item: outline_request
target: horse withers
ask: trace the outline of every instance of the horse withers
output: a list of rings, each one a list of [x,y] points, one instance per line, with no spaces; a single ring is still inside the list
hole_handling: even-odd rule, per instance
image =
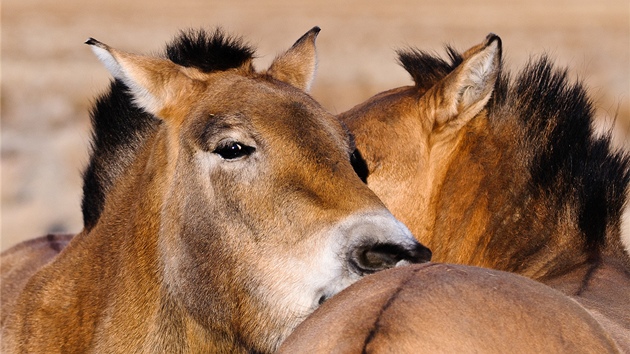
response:
[[[304,92],[310,85],[315,69],[315,39],[319,30],[315,27],[275,59],[267,71],[257,72],[252,67],[253,49],[219,31],[186,31],[167,47],[166,58],[136,55],[117,50],[91,38],[87,43],[115,78],[108,93],[97,101],[91,116],[94,130],[90,163],[84,175],[83,215],[85,227],[55,258],[9,291],[3,282],[2,352],[271,352],[305,318],[325,300],[367,274],[404,264],[429,261],[430,251],[418,243],[405,226],[393,217],[380,201],[361,181],[350,162],[354,148],[345,127]],[[5,297],[13,298],[5,308]]]
[[[575,299],[590,311],[626,350],[630,349],[630,259],[624,246],[623,216],[630,177],[630,157],[611,145],[609,136],[593,133],[594,110],[583,85],[570,83],[565,70],[555,69],[547,57],[533,60],[515,77],[503,71],[501,40],[491,34],[484,42],[462,53],[449,47],[447,60],[415,49],[399,52],[399,60],[415,81],[415,85],[396,88],[379,94],[339,116],[354,134],[357,147],[365,164],[362,177],[397,217],[407,225],[418,240],[432,249],[435,261],[486,267],[520,274],[548,285]]]

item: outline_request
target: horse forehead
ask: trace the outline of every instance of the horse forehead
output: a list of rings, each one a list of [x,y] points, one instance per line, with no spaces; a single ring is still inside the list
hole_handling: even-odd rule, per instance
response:
[[[286,101],[297,101],[301,102],[306,101],[307,95],[302,92],[287,85],[282,85],[276,84],[270,81],[255,77],[250,77],[232,73],[220,73],[210,78],[205,86],[206,88],[202,98],[207,99],[207,104],[215,109],[223,108],[227,110],[232,110],[247,107],[251,109],[258,107],[262,108],[271,109],[278,107],[279,103]]]
[[[281,136],[289,136],[298,133],[308,133],[315,136],[332,135],[345,140],[347,133],[337,118],[323,108],[304,92],[289,85],[262,78],[254,78],[240,77],[236,75],[227,75],[210,84],[205,95],[206,103],[199,106],[203,113],[212,114],[237,114],[239,118],[249,121],[250,125],[263,132]]]

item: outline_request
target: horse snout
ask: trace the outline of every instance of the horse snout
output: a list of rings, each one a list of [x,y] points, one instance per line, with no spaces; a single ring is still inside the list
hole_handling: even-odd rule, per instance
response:
[[[406,226],[385,209],[371,212],[356,214],[344,221],[338,228],[345,242],[345,260],[347,268],[351,273],[361,276],[398,266],[414,263],[428,262],[431,258],[431,251],[417,241]]]
[[[421,244],[417,243],[410,248],[399,244],[391,243],[382,243],[378,242],[373,244],[358,247],[351,252],[349,258],[349,262],[354,270],[360,275],[364,275],[406,264],[415,263],[421,263],[430,261],[432,254],[430,250]]]
[[[432,256],[432,252],[430,249],[419,243],[417,243],[412,249],[407,251],[408,252],[407,256],[400,261],[411,263],[422,263],[431,261]],[[402,265],[402,262],[398,262],[400,263],[396,265]]]

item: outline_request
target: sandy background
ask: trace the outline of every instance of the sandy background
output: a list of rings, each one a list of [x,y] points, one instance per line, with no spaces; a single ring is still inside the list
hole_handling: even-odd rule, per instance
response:
[[[129,0],[90,1],[82,0],[2,0],[1,9],[1,248],[5,249],[19,241],[53,231],[78,232],[81,228],[81,172],[86,164],[90,131],[88,109],[92,100],[105,89],[109,80],[108,74],[83,42],[91,36],[120,49],[137,52],[157,52],[182,28],[222,26],[230,32],[241,35],[258,48],[258,66],[263,67],[310,28],[318,24],[322,29],[317,43],[320,58],[318,76],[312,91],[313,96],[334,113],[339,113],[380,91],[412,82],[396,63],[394,49],[411,46],[439,52],[445,42],[463,50],[479,42],[490,32],[498,33],[503,39],[505,57],[509,68],[521,67],[531,55],[549,52],[559,65],[570,67],[572,77],[581,79],[588,85],[601,117],[618,115],[622,118],[630,117],[630,4],[628,0],[507,1],[503,0],[475,1],[457,0],[423,1],[343,1],[323,0],[300,3],[294,0],[257,1]]]

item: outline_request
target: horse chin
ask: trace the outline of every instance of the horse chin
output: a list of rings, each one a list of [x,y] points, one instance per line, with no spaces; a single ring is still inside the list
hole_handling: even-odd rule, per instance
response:
[[[333,251],[336,242],[329,242],[323,253],[307,264],[300,262],[284,265],[284,280],[280,286],[276,284],[274,288],[283,290],[265,294],[269,305],[265,306],[276,308],[270,315],[282,318],[286,325],[289,333],[327,300],[335,295],[361,278],[358,274],[353,273],[343,265],[344,257]],[[310,274],[303,280],[304,274]],[[279,269],[272,273],[279,274]],[[294,291],[297,287],[301,291]],[[301,285],[297,286],[298,281]]]
[[[300,322],[318,308],[326,301],[340,292],[361,278],[362,277],[347,270],[338,269],[337,274],[329,274],[329,280],[322,286],[317,287],[305,295],[302,301],[305,306],[296,306],[295,309],[298,313],[297,317],[301,319]],[[296,301],[292,301],[290,305],[300,304],[300,301],[296,299]]]
[[[319,292],[318,293],[313,303],[312,307],[312,311],[316,310],[319,307],[326,301],[340,292],[352,284],[360,279],[362,277],[352,275],[344,280],[346,281],[339,281],[333,284]]]

